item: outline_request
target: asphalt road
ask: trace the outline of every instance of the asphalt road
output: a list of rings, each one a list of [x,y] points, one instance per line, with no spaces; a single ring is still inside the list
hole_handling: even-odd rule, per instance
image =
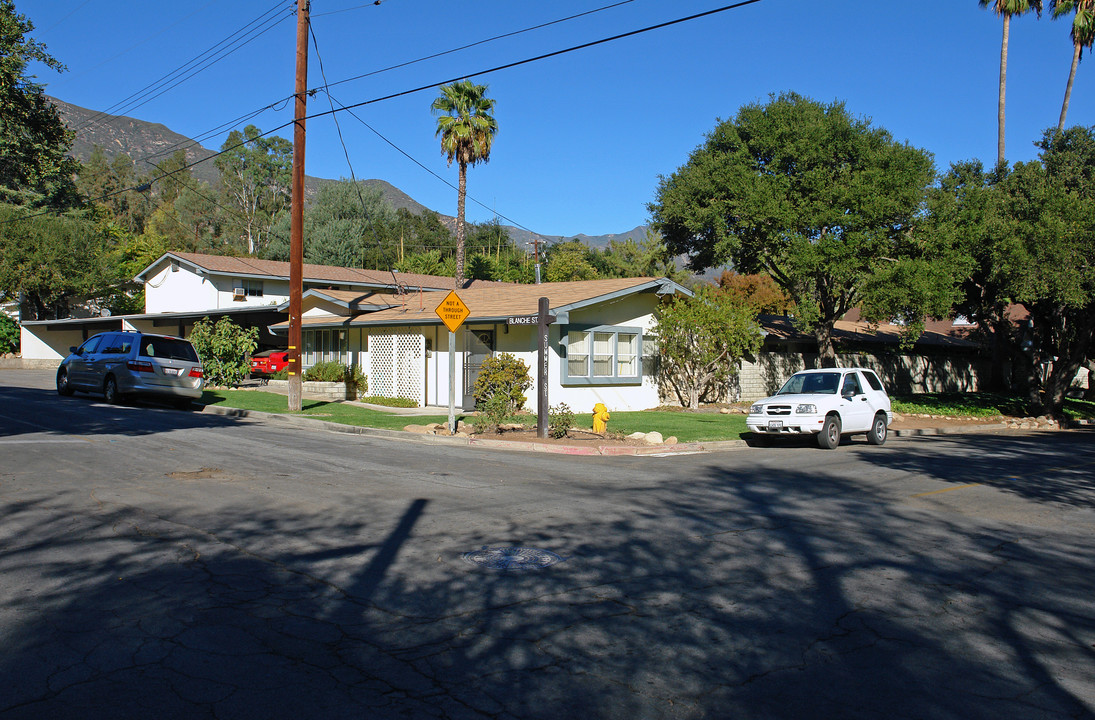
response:
[[[1095,433],[1080,431],[893,440],[879,449],[858,440],[830,452],[803,446],[666,457],[573,457],[454,447],[309,430],[146,405],[113,407],[87,396],[57,398],[49,372],[0,371],[0,720],[16,718],[615,718],[1095,718]],[[463,555],[483,548],[518,547],[554,552],[562,561],[539,569],[500,571],[469,563]]]

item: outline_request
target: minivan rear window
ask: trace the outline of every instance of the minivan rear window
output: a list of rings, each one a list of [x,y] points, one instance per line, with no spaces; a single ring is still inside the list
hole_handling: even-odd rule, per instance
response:
[[[184,340],[173,338],[150,336],[143,336],[141,347],[141,354],[150,357],[199,362],[198,356],[190,343]]]

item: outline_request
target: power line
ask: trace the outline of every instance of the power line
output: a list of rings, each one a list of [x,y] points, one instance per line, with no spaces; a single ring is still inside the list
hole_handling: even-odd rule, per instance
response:
[[[372,221],[371,217],[362,194],[361,186],[357,181],[350,155],[336,115],[332,115],[340,143],[343,149],[345,158],[350,171],[351,180],[356,191],[361,207],[373,236],[373,241],[378,251],[378,259],[383,258],[383,248],[377,235],[375,225]],[[311,23],[309,23],[308,28],[319,65],[320,73],[324,83],[324,89],[326,89],[326,76],[322,57],[319,51],[318,42]],[[389,271],[392,275],[393,283],[402,293],[403,289],[393,268],[389,267]],[[327,95],[333,111],[333,99],[328,91]],[[364,256],[361,262],[364,266]]]
[[[526,28],[498,35],[455,48],[393,65],[384,68],[341,80],[327,85],[327,88],[351,82],[386,72],[455,53],[485,44],[558,24],[634,2],[636,0],[622,0],[618,2],[591,10]]]
[[[451,78],[334,109],[304,117],[306,121],[334,115],[338,112],[349,112],[355,109],[380,102],[418,93],[471,77],[490,74],[627,38],[761,2],[761,0],[743,0],[735,3],[703,12],[559,50]],[[296,123],[295,118],[261,134],[254,139],[242,141],[213,154],[206,158],[200,159],[149,181],[154,182],[213,159],[240,147],[253,140],[270,135]],[[2,224],[52,213],[55,210],[44,210],[21,218],[0,222]],[[95,201],[100,201],[136,188],[127,188],[107,194]]]
[[[284,0],[279,0],[276,5],[214,45],[193,58],[179,67],[90,118],[75,129],[80,129],[115,111],[119,113],[133,110],[160,96],[250,43],[290,17],[288,14],[280,18],[270,16],[278,11],[289,8]]]

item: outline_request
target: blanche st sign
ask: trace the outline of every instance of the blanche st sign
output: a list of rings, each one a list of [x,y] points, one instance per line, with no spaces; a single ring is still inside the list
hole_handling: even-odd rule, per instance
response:
[[[523,316],[512,316],[507,318],[506,324],[509,326],[534,325],[538,325],[540,321],[540,314]],[[556,320],[556,316],[550,315],[546,315],[546,324],[553,324]]]

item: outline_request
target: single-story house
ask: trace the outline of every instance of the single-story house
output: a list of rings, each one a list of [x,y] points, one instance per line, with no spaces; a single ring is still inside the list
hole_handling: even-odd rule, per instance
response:
[[[471,313],[455,334],[457,402],[465,409],[473,408],[472,388],[484,359],[507,352],[526,362],[536,383],[537,326],[508,323],[509,318],[537,315],[539,298],[546,297],[555,322],[549,326],[548,380],[550,405],[565,403],[575,411],[588,412],[600,401],[611,410],[636,410],[654,407],[662,403],[653,370],[655,310],[664,297],[692,294],[674,281],[662,278],[629,278],[489,287],[471,287],[456,292]],[[421,405],[447,406],[449,393],[449,332],[435,311],[449,291],[408,293],[389,308],[375,309],[376,296],[352,292],[314,289],[304,294],[302,330],[304,368],[324,360],[359,365],[368,378],[370,394],[413,399]],[[288,333],[287,320],[269,328],[275,335]],[[535,385],[526,393],[531,411],[538,391]]]
[[[68,353],[68,348],[99,332],[127,329],[186,337],[195,323],[206,317],[216,320],[227,315],[240,325],[260,328],[260,349],[284,346],[284,339],[270,335],[265,328],[285,317],[279,307],[289,299],[289,263],[246,257],[221,256],[181,252],[167,252],[140,272],[134,280],[144,283],[146,312],[139,314],[22,322],[21,351],[25,363],[46,365],[58,362]],[[303,268],[303,290],[318,288],[375,295],[377,307],[385,305],[384,298],[389,296],[396,303],[400,294],[425,290],[451,289],[454,281],[449,277],[305,264]],[[509,287],[511,283],[473,280],[466,287]]]

